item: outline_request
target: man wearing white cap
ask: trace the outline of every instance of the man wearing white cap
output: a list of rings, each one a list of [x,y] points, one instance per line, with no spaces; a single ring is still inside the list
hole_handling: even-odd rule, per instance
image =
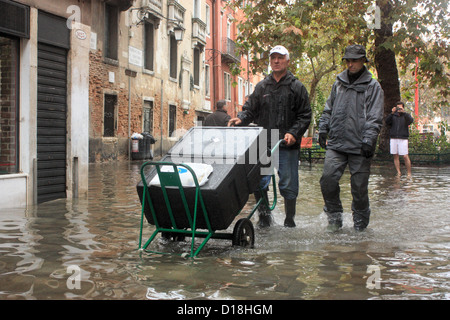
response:
[[[236,125],[243,126],[253,122],[267,130],[269,145],[271,140],[271,130],[276,129],[279,133],[279,139],[285,140],[285,145],[280,146],[278,164],[279,190],[284,199],[286,217],[284,223],[285,227],[295,227],[294,217],[296,210],[296,201],[299,189],[298,170],[298,163],[301,138],[308,128],[311,120],[311,111],[307,89],[288,69],[290,59],[288,50],[284,46],[278,45],[270,50],[270,64],[272,71],[266,78],[257,84],[254,91],[249,97],[238,117],[232,118],[229,122],[230,126]],[[269,209],[263,201],[258,208],[259,214],[259,227],[271,226],[272,220]],[[261,182],[263,193],[267,194],[267,188],[270,181],[270,176],[264,176]],[[257,191],[254,196],[259,199],[260,195]]]

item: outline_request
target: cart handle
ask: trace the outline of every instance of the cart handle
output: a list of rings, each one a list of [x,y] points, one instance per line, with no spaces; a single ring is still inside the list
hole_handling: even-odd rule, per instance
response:
[[[279,140],[276,144],[270,151],[271,154],[277,150],[275,149],[278,149],[280,145],[286,145],[286,141],[284,139],[280,139],[282,140]]]

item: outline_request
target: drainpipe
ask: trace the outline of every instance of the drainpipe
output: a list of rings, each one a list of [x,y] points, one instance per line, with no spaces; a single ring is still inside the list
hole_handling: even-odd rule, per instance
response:
[[[72,174],[73,179],[72,186],[73,191],[72,192],[72,196],[75,200],[76,199],[79,197],[78,189],[79,185],[79,172],[78,157],[74,157],[73,159]]]
[[[216,0],[212,0],[212,4],[213,8],[212,7],[213,12],[212,17],[212,23],[213,27],[212,34],[213,54],[213,103],[212,110],[214,110],[216,103],[216,54],[217,50],[216,49],[216,34],[215,30],[216,22],[215,24],[216,16]]]
[[[162,158],[163,152],[163,85],[164,81],[165,80],[161,79],[161,94],[160,113],[160,132],[161,136],[160,141],[160,155]]]
[[[130,119],[131,115],[131,76],[127,73],[128,79],[128,148],[127,153],[128,151],[128,159],[130,162],[131,158],[131,123]],[[131,30],[131,23],[128,28],[127,41],[128,46],[127,47],[128,53],[129,51],[130,44]],[[128,56],[127,67],[125,74],[130,68],[129,57]],[[128,14],[131,21],[131,10]]]
[[[33,169],[32,167],[33,173],[33,187],[32,185],[33,191],[32,190],[33,197],[33,205],[35,205],[38,203],[37,190],[37,158],[33,158]]]
[[[131,76],[128,76],[128,148],[129,160],[131,160],[131,123],[130,119],[131,115]]]
[[[137,72],[130,69],[130,60],[128,56],[127,67],[125,70],[125,75],[128,76],[128,155],[129,155],[128,159],[131,160],[131,101],[132,97],[131,82],[131,78],[135,78],[137,76]],[[128,29],[128,45],[127,50],[129,50],[130,44],[130,40],[132,36],[131,29],[131,23]],[[128,13],[131,14],[131,11]]]

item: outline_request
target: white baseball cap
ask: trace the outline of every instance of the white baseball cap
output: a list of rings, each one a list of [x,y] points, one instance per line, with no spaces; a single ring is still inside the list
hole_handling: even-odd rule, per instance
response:
[[[289,60],[289,53],[287,49],[284,46],[278,45],[271,49],[270,54],[271,56],[274,53],[278,53],[287,57],[287,60]]]

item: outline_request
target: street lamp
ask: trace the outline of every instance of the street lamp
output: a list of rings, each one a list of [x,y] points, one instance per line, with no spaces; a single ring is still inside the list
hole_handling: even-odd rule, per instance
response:
[[[182,27],[178,26],[176,27],[175,27],[173,31],[174,31],[175,39],[177,41],[182,41],[184,33],[184,29]]]

